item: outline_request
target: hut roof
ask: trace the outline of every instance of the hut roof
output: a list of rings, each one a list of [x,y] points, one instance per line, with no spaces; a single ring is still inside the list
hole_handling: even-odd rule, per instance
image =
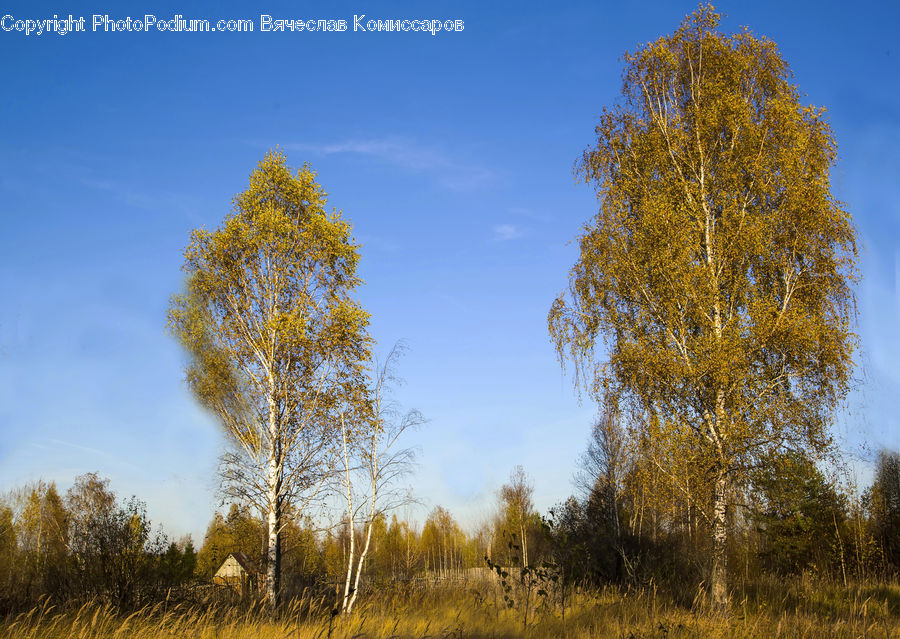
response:
[[[238,552],[233,552],[228,554],[216,572],[215,577],[229,578],[229,576],[234,577],[242,573],[249,575],[256,575],[258,572],[254,565],[244,553]]]
[[[245,554],[241,552],[234,552],[229,554],[233,556],[238,563],[243,569],[249,573],[253,573],[256,572],[256,569]]]

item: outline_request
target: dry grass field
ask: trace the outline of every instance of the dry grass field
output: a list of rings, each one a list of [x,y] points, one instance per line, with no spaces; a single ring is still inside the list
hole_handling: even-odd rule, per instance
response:
[[[651,589],[628,592],[613,590],[572,593],[564,611],[558,602],[543,601],[525,617],[523,606],[506,607],[500,594],[488,585],[393,589],[369,594],[352,616],[332,618],[325,597],[302,597],[288,604],[276,620],[271,618],[261,604],[239,607],[217,604],[161,603],[124,615],[103,604],[87,604],[76,610],[59,610],[50,602],[3,621],[0,630],[3,637],[45,639],[111,639],[115,637],[218,639],[364,639],[401,639],[549,637],[571,639],[708,637],[801,638],[879,638],[900,637],[900,587],[891,585],[841,587],[800,582],[788,584],[771,584],[735,600],[728,616],[709,613],[701,596],[690,605],[678,604]]]

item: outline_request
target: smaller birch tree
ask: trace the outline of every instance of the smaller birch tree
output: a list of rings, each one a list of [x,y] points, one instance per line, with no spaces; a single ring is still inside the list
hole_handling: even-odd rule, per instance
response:
[[[357,599],[360,580],[371,545],[373,530],[377,522],[389,512],[412,501],[411,493],[400,489],[395,483],[411,471],[415,456],[412,448],[397,448],[398,441],[404,433],[423,424],[426,420],[418,410],[413,409],[403,413],[391,393],[401,382],[396,373],[396,365],[406,350],[404,342],[397,342],[382,363],[375,361],[373,367],[376,377],[366,396],[365,407],[351,406],[340,417],[342,444],[342,459],[341,486],[346,505],[346,516],[350,529],[344,589],[340,608],[343,613],[350,614]],[[360,521],[362,547],[357,551],[355,528]]]

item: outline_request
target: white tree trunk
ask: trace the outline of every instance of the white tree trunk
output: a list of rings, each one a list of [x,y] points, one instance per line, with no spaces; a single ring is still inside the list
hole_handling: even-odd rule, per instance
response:
[[[728,604],[727,579],[727,522],[726,518],[727,510],[726,494],[727,484],[725,475],[720,471],[715,485],[713,529],[713,563],[711,575],[711,593],[714,606],[720,610],[726,608]]]
[[[345,494],[347,505],[347,514],[349,533],[349,550],[347,560],[347,569],[341,606],[341,611],[349,614],[350,596],[350,589],[355,561],[355,538],[354,521],[350,461],[348,447],[348,436],[345,418],[342,413],[341,418],[341,427],[343,447]]]
[[[345,613],[349,613],[350,600],[351,594],[350,590],[353,577],[353,570],[355,562],[355,533],[352,519],[348,522],[349,534],[349,549],[347,561],[347,569],[341,606],[341,611]]]
[[[526,526],[524,522],[524,511],[522,515],[523,519],[523,523],[520,527],[520,531],[522,550],[522,567],[525,568],[529,565],[528,561],[527,540],[527,531]]]
[[[370,494],[369,511],[366,529],[366,537],[364,546],[360,554],[357,566],[352,596],[347,607],[347,613],[350,613],[357,598],[360,578],[370,545],[376,512],[376,508],[378,497],[378,472],[379,466],[377,433],[372,435],[369,463],[368,467],[371,493]]]
[[[266,597],[270,609],[274,611],[278,602],[278,592],[280,572],[278,546],[279,529],[280,525],[278,507],[278,469],[277,460],[272,456],[269,461],[267,483],[268,519],[268,533],[266,573]]]
[[[280,562],[279,541],[280,531],[281,467],[280,452],[278,442],[280,437],[274,388],[274,381],[270,374],[269,381],[269,414],[268,418],[269,438],[269,444],[266,485],[267,493],[266,497],[268,508],[267,518],[268,530],[268,539],[266,557],[266,598],[270,611],[274,612],[278,604],[280,581]]]
[[[363,570],[364,564],[370,545],[373,524],[373,520],[371,518],[367,527],[365,544],[360,554],[356,570],[352,595],[346,609],[347,614],[351,613],[358,594],[360,577]]]

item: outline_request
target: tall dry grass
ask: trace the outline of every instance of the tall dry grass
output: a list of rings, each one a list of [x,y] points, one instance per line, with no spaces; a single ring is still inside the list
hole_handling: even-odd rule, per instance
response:
[[[531,613],[526,627],[521,607],[508,608],[496,589],[486,584],[381,589],[366,596],[358,610],[348,618],[330,616],[331,601],[327,596],[307,594],[287,604],[274,620],[260,602],[242,607],[232,605],[161,602],[124,615],[105,604],[86,604],[75,610],[61,610],[50,601],[0,622],[0,637],[38,639],[187,638],[206,639],[328,639],[419,639],[543,637],[572,639],[709,637],[714,638],[861,638],[900,637],[900,587],[893,585],[858,585],[848,588],[799,580],[788,584],[772,581],[736,596],[729,616],[710,613],[700,593],[691,607],[681,606],[652,588],[635,591],[612,590],[572,592],[565,612],[557,602],[542,601]]]

